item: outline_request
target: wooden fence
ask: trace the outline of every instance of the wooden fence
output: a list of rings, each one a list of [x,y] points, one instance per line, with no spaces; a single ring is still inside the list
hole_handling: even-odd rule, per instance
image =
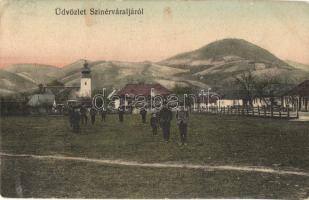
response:
[[[268,107],[264,106],[260,107],[260,106],[255,107],[247,106],[228,106],[224,107],[213,106],[199,110],[199,112],[204,113],[208,113],[224,115],[231,115],[250,116],[268,118],[276,118],[289,119],[298,118],[298,111],[294,111],[290,108],[288,107],[274,106],[270,106]]]

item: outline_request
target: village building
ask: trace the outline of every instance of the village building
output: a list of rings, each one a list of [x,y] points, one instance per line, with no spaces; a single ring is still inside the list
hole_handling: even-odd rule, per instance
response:
[[[167,96],[171,94],[172,92],[158,83],[154,84],[149,84],[143,83],[131,84],[128,84],[118,92],[119,97],[120,96],[124,96],[126,95],[135,96],[140,95],[148,97],[153,96],[151,97],[158,95],[163,96]]]
[[[127,106],[132,104],[138,96],[142,96],[146,98],[147,101],[150,101],[151,97],[154,97],[158,95],[162,96],[164,98],[171,94],[172,94],[172,92],[163,86],[157,83],[155,84],[137,83],[135,84],[131,83],[129,84],[128,84],[123,88],[119,91],[118,90],[117,95],[121,98],[117,101],[115,101],[115,107],[120,107],[118,106],[123,105]]]
[[[29,96],[29,100],[26,105],[29,107],[30,113],[35,113],[39,114],[48,113],[59,114],[63,113],[66,108],[68,104],[72,104],[73,101],[75,106],[81,104],[91,105],[91,71],[89,67],[87,62],[85,62],[83,67],[81,71],[81,75],[80,86],[66,86],[60,82],[56,80],[50,84],[44,85],[39,85],[38,93]]]
[[[55,96],[54,94],[50,94],[44,93],[46,94],[37,94],[31,95],[29,100],[27,104],[30,108],[30,113],[34,114],[38,114],[51,113],[55,102]]]
[[[308,112],[309,110],[309,80],[306,80],[296,86],[288,92],[286,93],[285,98],[286,100],[292,99],[292,100],[296,98],[297,100],[297,102],[294,100],[293,104],[297,104],[298,106],[298,110]],[[289,102],[291,102],[290,100]],[[291,97],[293,98],[290,98]]]

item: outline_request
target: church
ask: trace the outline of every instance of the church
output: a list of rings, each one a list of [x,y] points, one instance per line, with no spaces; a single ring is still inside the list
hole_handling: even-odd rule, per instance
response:
[[[83,67],[81,71],[81,79],[80,84],[79,97],[82,98],[91,98],[91,93],[92,89],[91,82],[91,71],[90,69],[87,61],[85,61]]]

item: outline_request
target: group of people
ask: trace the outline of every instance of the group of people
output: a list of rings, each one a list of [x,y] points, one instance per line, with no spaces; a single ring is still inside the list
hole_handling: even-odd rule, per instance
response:
[[[173,118],[173,112],[165,104],[159,111],[151,113],[150,124],[152,131],[153,135],[158,135],[158,129],[161,128],[163,134],[163,138],[165,142],[169,142],[170,138],[170,134],[171,122]],[[80,123],[87,126],[88,121],[88,117],[87,113],[89,112],[90,117],[92,126],[94,125],[98,111],[94,108],[88,108],[83,105],[80,107],[73,107],[69,109],[69,117],[70,125],[72,128],[73,132],[78,133],[80,132]],[[187,139],[187,131],[189,116],[189,112],[182,107],[179,107],[176,112],[176,119],[180,135],[181,145],[186,145]],[[122,105],[118,110],[118,118],[121,123],[124,121],[125,108]],[[146,123],[147,111],[144,107],[140,111],[142,123]],[[106,121],[107,111],[105,108],[98,112],[100,113],[101,117],[101,121]]]
[[[95,108],[88,108],[84,105],[81,106],[69,107],[68,113],[69,115],[69,119],[70,125],[73,131],[73,132],[78,133],[80,132],[80,124],[85,125],[89,124],[88,123],[88,117],[87,113],[89,112],[91,123],[93,126],[94,124],[96,119],[97,111]],[[104,121],[106,120],[107,111],[105,110],[101,110],[100,112],[101,116],[101,120]]]
[[[162,106],[164,107],[158,112],[152,112],[150,120],[150,124],[152,128],[153,135],[156,135],[159,127],[159,125],[162,130],[163,136],[163,138],[165,142],[169,142],[170,136],[170,132],[171,122],[173,118],[173,114],[171,110],[166,106]],[[178,107],[180,108],[176,111],[176,118],[180,136],[181,142],[182,145],[186,145],[187,139],[187,131],[189,116],[189,112],[182,107]],[[141,111],[142,119],[143,123],[146,119],[145,118],[145,115],[142,109]]]

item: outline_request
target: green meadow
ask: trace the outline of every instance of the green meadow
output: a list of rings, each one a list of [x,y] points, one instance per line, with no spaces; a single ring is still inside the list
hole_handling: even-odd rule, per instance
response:
[[[270,119],[263,119],[250,117],[191,114],[188,131],[188,146],[179,146],[179,137],[175,119],[172,122],[170,143],[165,143],[160,128],[158,135],[153,137],[149,123],[143,124],[139,115],[126,115],[123,123],[118,122],[118,115],[108,115],[106,121],[102,122],[98,115],[94,125],[81,126],[80,134],[73,133],[69,126],[68,117],[64,116],[29,117],[15,117],[1,118],[1,152],[15,154],[57,155],[103,159],[134,161],[142,163],[173,163],[245,166],[256,166],[284,170],[309,172],[309,123]],[[174,168],[144,168],[133,166],[109,165],[76,161],[34,159],[30,157],[13,157],[1,156],[1,195],[7,197],[17,197],[22,194],[23,197],[104,198],[234,198],[301,198],[308,197],[309,185],[309,177],[293,175],[281,175],[256,172],[209,170]],[[22,193],[15,190],[18,185],[22,188]]]

